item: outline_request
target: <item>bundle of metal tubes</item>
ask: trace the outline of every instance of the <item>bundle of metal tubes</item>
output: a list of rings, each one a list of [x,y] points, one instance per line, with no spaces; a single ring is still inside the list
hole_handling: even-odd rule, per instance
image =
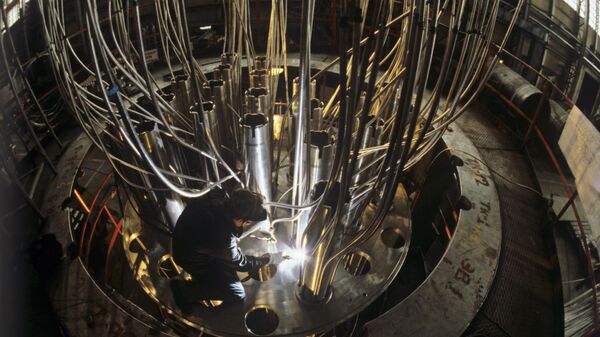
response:
[[[193,55],[185,0],[155,0],[153,4],[159,43],[157,48],[164,70],[149,71],[141,8],[146,2],[118,0],[83,0],[83,30],[86,52],[73,47],[64,21],[65,0],[38,0],[43,10],[44,27],[55,76],[65,100],[94,144],[105,152],[117,175],[133,189],[137,204],[151,203],[167,209],[166,226],[173,226],[178,215],[171,205],[182,205],[187,198],[199,197],[215,187],[236,180],[237,184],[262,193],[271,209],[271,228],[282,225],[291,227],[291,243],[309,255],[299,279],[306,300],[323,301],[341,258],[376,233],[388,211],[404,173],[434,147],[450,123],[457,119],[480,91],[499,55],[490,48],[500,1],[462,0],[440,1],[347,0],[339,2],[339,54],[332,63],[314,73],[311,68],[311,45],[315,0],[302,0],[298,77],[288,91],[288,60],[286,43],[287,1],[271,0],[270,25],[266,51],[260,55],[254,50],[249,0],[224,1],[225,32],[222,56],[215,67],[207,72]],[[338,83],[330,97],[317,97],[317,89],[326,73],[335,73],[336,64]],[[520,0],[499,51],[506,43],[522,4]],[[278,178],[285,167],[291,176],[283,189]],[[360,217],[370,204],[374,209],[373,216],[365,220]],[[243,67],[248,69],[248,81],[242,81]],[[434,55],[442,55],[433,70]]]

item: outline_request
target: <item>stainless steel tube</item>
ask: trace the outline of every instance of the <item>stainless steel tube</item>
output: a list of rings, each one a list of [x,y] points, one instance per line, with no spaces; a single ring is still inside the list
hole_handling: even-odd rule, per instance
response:
[[[190,92],[189,80],[188,76],[184,75],[178,75],[172,80],[173,92],[175,96],[174,103],[176,106],[179,113],[183,115],[187,115],[189,111],[191,105]]]
[[[138,125],[137,129],[144,146],[149,154],[159,166],[164,169],[172,166],[170,160],[165,144],[160,134],[157,126],[155,122],[143,122]],[[177,193],[170,191],[153,192],[156,194],[158,203],[165,216],[165,219],[170,226],[174,227],[179,216],[183,210],[183,202]],[[152,185],[156,187],[162,185],[158,179],[150,179]]]
[[[308,185],[310,190],[314,190],[315,186],[322,182],[326,182],[329,178],[333,167],[333,162],[335,150],[335,143],[333,138],[325,131],[310,131],[310,163],[306,166],[309,170],[309,181]],[[298,234],[296,240],[296,246],[301,246],[302,233],[304,233],[310,217],[311,212],[304,211],[298,222],[297,227]],[[304,146],[306,150],[307,145],[305,142]]]
[[[264,69],[258,69],[250,71],[249,75],[250,87],[268,87],[270,83],[269,78],[269,74],[268,70]]]
[[[254,69],[257,70],[268,70],[268,61],[267,57],[263,56],[258,56],[254,58]]]
[[[311,129],[314,130],[320,130],[321,126],[322,118],[323,106],[324,106],[322,101],[316,98],[312,98],[310,101],[310,108],[311,114],[310,119]]]
[[[240,120],[244,133],[244,148],[246,184],[250,189],[262,194],[267,202],[272,200],[271,183],[271,161],[270,130],[268,118],[263,114],[257,113],[248,113]]]
[[[310,131],[310,162],[308,166],[309,170],[309,188],[311,189],[320,181],[328,180],[333,166],[333,158],[335,150],[335,143],[333,138],[329,136],[328,132],[324,131]]]
[[[232,166],[234,163],[234,157],[236,146],[236,138],[235,136],[238,122],[228,105],[229,103],[226,84],[224,80],[210,80],[204,84],[204,91],[210,95],[214,104],[214,110],[216,118],[216,131],[219,136],[219,144],[222,155],[228,165]]]
[[[336,240],[333,239],[341,232],[336,229],[326,232],[328,225],[332,220],[332,210],[336,207],[339,194],[339,183],[336,182],[323,207],[315,211],[320,212],[314,215],[316,223],[308,229],[301,246],[306,251],[314,251],[313,255],[306,259],[302,267],[299,289],[300,298],[304,301],[311,303],[319,303],[326,302],[331,295],[331,291],[329,281],[334,270],[332,263],[326,270],[325,262],[332,256],[336,249]],[[318,199],[324,192],[327,182],[323,181],[314,186],[311,196],[312,201]]]
[[[361,140],[360,146],[360,150],[378,145],[380,142],[380,138],[383,128],[383,123],[373,115],[369,115],[367,121],[367,126]],[[356,173],[352,180],[354,185],[359,185],[365,182],[371,175],[372,169],[362,170],[365,166],[369,165],[374,157],[374,154],[361,156],[361,157],[357,159],[357,166]]]
[[[270,97],[268,89],[265,87],[250,87],[245,93],[245,114],[250,113],[261,113],[270,118],[272,116],[272,112],[270,108]]]

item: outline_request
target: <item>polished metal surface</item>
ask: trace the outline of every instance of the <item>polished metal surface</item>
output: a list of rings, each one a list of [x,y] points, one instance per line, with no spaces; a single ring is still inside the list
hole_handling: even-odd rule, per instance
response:
[[[250,87],[245,93],[245,102],[246,106],[245,113],[255,113],[255,114],[259,113],[263,114],[268,117],[272,115],[270,97],[269,90],[265,87]]]
[[[324,131],[310,131],[310,162],[308,166],[309,170],[309,189],[312,189],[319,182],[328,180],[330,176],[333,165],[333,160],[335,149],[335,142],[334,138],[330,136],[328,132]]]
[[[191,105],[189,84],[189,80],[188,76],[184,75],[176,75],[172,80],[173,92],[175,95],[175,104],[177,109],[180,114],[184,114],[188,112]]]
[[[177,164],[172,161],[166,147],[167,145],[162,138],[155,123],[150,122],[146,122],[138,125],[138,131],[144,141],[144,144],[148,152],[156,162],[167,167],[172,167]],[[157,197],[157,201],[166,215],[166,219],[171,226],[174,227],[184,207],[183,202],[179,195],[170,191],[155,191],[153,194]],[[150,179],[150,186],[160,186],[160,182],[155,179]]]
[[[250,71],[249,75],[250,87],[267,87],[269,86],[269,82],[270,76],[269,71],[266,69],[257,69]]]
[[[311,129],[314,130],[321,130],[321,125],[323,118],[323,109],[324,105],[322,101],[317,98],[311,98],[310,103],[310,112],[311,110],[310,119]]]
[[[225,80],[209,80],[204,86],[204,90],[208,92],[214,103],[215,125],[215,129],[218,130],[218,136],[220,149],[230,165],[233,165],[234,161],[234,152],[237,147],[237,139],[236,139],[238,124],[234,115],[228,105],[230,101],[227,84]]]
[[[298,246],[314,252],[302,265],[298,291],[300,300],[307,303],[318,304],[326,303],[330,298],[332,294],[331,282],[340,261],[327,265],[327,260],[333,256],[339,243],[343,241],[342,231],[339,227],[332,230],[328,230],[328,224],[333,221],[332,215],[337,203],[340,199],[340,195],[339,183],[334,188],[335,193],[327,197],[328,200],[324,202],[325,207],[306,213],[311,217],[315,217],[316,221],[313,225],[307,228],[308,224],[308,218],[302,219],[298,222],[298,236],[304,239]],[[312,190],[312,200],[315,201],[325,193],[326,181],[321,181]],[[342,197],[342,202],[345,201]]]
[[[278,324],[268,334],[279,336],[306,336],[329,329],[356,314],[380,295],[394,279],[406,257],[411,237],[411,227],[406,192],[400,187],[396,192],[392,210],[386,218],[381,229],[351,253],[342,258],[331,284],[331,289],[327,301],[318,305],[311,304],[299,299],[299,291],[297,279],[302,259],[288,260],[268,271],[269,275],[260,282],[261,276],[240,274],[247,297],[242,305],[211,309],[196,308],[191,315],[183,315],[175,305],[168,284],[169,280],[157,266],[168,252],[168,242],[151,232],[139,234],[143,224],[130,206],[126,212],[123,244],[128,254],[128,260],[146,291],[154,297],[171,319],[181,320],[193,327],[202,328],[208,333],[220,336],[245,336],[252,335],[253,324],[247,320],[254,310],[261,308],[271,316],[278,318]],[[290,251],[291,244],[282,237],[278,237],[278,243],[271,243],[248,236],[239,243],[244,253],[256,256],[275,251]],[[145,251],[143,259],[138,253],[131,251],[131,243],[140,239],[145,247],[154,247]],[[389,245],[390,240],[386,234],[391,230],[403,238],[403,245]],[[365,221],[373,215],[373,209],[369,207],[363,215]],[[306,261],[310,261],[311,257],[305,257]],[[365,268],[367,259],[369,267]],[[184,272],[180,277],[186,277]]]

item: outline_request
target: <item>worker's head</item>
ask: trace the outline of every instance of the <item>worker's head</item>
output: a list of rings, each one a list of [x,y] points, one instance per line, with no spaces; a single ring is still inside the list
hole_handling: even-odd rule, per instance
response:
[[[239,189],[232,192],[229,199],[229,206],[232,217],[239,237],[244,232],[249,232],[257,223],[267,219],[267,212],[263,206],[263,197],[259,194],[243,189]]]

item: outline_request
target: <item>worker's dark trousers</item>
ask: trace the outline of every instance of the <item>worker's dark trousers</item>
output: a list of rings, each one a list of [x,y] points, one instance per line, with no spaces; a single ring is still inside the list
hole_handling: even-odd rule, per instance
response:
[[[224,305],[229,303],[242,302],[245,298],[245,291],[235,271],[223,270],[211,273],[192,274],[192,281],[186,281],[181,284],[180,294],[175,295],[183,296],[177,301],[191,304],[206,300],[222,300]]]

